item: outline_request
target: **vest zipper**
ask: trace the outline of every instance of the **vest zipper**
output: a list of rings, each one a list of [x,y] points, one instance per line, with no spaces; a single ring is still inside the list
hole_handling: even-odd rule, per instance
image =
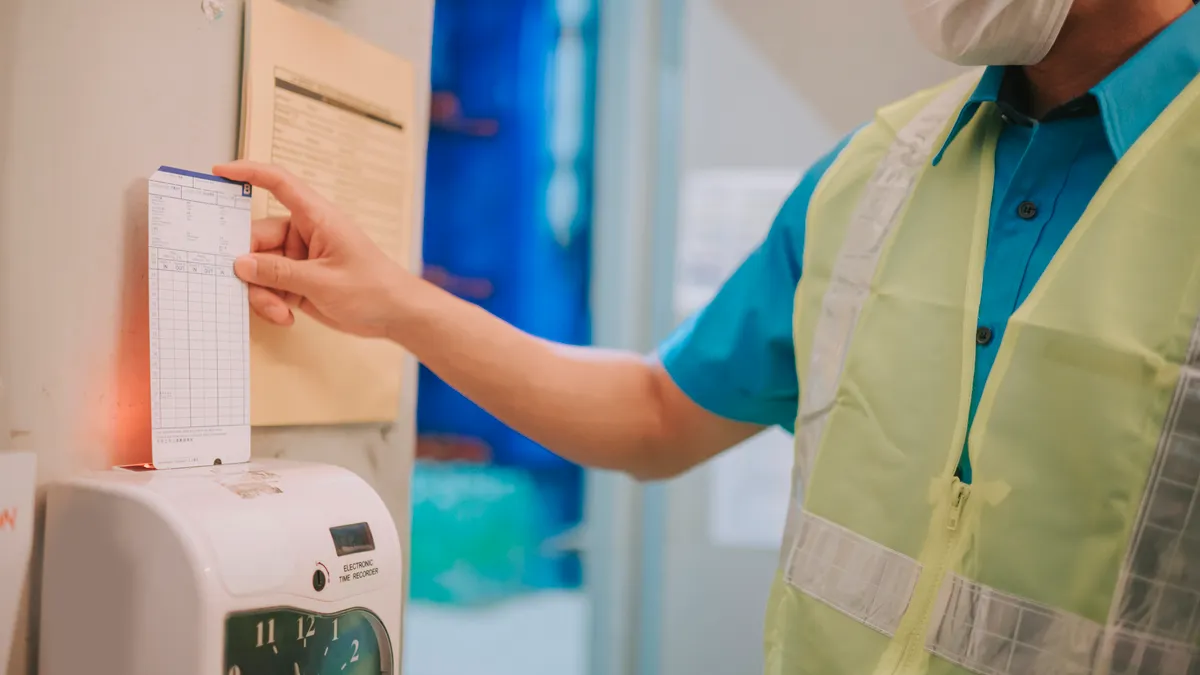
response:
[[[899,668],[896,673],[917,673],[920,662],[924,655],[924,646],[918,638],[922,636],[927,636],[930,629],[929,624],[949,567],[949,561],[958,541],[958,531],[963,513],[971,492],[971,485],[963,482],[955,475],[950,485],[951,491],[949,510],[946,516],[946,533],[942,542],[943,551],[934,568],[936,584],[922,595],[919,601],[923,607],[919,621],[906,637],[906,642],[898,662]]]
[[[953,532],[957,531],[963,510],[970,493],[970,485],[961,481],[961,480],[955,477],[952,487],[952,495],[951,508],[948,519],[948,529]],[[953,544],[953,537],[950,543]]]

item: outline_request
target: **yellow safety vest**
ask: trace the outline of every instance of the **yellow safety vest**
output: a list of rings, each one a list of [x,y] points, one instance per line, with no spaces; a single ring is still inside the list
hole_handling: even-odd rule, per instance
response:
[[[1026,675],[1190,675],[1200,673],[1200,240],[1200,79],[1187,88],[1114,168],[1030,295],[1011,317],[970,432],[971,486],[953,477],[967,434],[978,309],[992,195],[995,146],[1002,122],[994,105],[985,103],[935,167],[931,162],[980,75],[975,73],[881,110],[874,122],[856,135],[818,185],[809,207],[803,276],[795,300],[794,331],[801,398],[797,421],[794,499],[768,612],[765,646],[767,675]]]

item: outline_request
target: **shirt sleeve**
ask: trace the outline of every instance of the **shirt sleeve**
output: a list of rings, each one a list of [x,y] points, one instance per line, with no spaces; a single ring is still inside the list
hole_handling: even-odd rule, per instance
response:
[[[688,319],[659,347],[659,357],[676,385],[698,405],[723,418],[769,426],[779,425],[793,432],[799,394],[794,353],[792,322],[795,289],[801,277],[807,213],[813,192],[834,160],[852,138],[852,133],[809,169],[780,210],[766,238],[725,283],[706,307]]]

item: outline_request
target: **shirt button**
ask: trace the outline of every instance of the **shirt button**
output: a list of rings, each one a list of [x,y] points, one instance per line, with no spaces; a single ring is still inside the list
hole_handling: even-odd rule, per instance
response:
[[[1017,213],[1020,218],[1026,220],[1031,220],[1037,217],[1038,211],[1037,205],[1030,201],[1022,201],[1017,208]]]
[[[978,326],[976,334],[976,341],[979,346],[986,346],[992,343],[994,335],[992,329],[986,326]]]

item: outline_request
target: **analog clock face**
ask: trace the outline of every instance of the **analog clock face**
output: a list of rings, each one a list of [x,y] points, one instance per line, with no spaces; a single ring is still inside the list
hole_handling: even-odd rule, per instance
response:
[[[316,614],[287,608],[233,614],[227,617],[225,641],[225,675],[390,675],[392,671],[390,640],[382,623],[374,613],[363,609],[350,610],[335,614]]]

